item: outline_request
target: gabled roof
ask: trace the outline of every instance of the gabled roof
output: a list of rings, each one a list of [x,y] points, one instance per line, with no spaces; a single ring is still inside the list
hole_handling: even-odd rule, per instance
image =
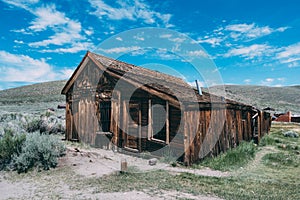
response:
[[[63,89],[61,94],[66,94],[71,87],[79,73],[81,69],[86,58],[90,58],[101,70],[105,70],[107,72],[111,75],[119,77],[131,83],[143,84],[143,89],[147,91],[154,91],[170,98],[176,99],[176,97],[180,97],[180,101],[195,103],[197,102],[210,104],[213,96],[214,101],[225,102],[225,99],[202,91],[202,95],[199,95],[196,90],[183,80],[183,79],[159,72],[144,68],[140,67],[117,60],[112,59],[107,57],[90,52],[87,52],[85,56]],[[226,99],[226,103],[235,104],[240,104],[236,102]]]

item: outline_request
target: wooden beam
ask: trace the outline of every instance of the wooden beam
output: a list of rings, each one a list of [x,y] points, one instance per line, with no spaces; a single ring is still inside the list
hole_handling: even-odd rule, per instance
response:
[[[123,122],[123,126],[122,129],[123,135],[122,133],[123,144],[122,144],[124,148],[127,144],[127,128],[128,124],[127,119],[127,115],[126,102],[127,101],[123,100],[123,120],[122,118]]]
[[[142,149],[142,144],[141,140],[142,136],[142,114],[141,109],[141,105],[139,102],[139,111],[138,113],[139,117],[138,115],[139,120],[137,121],[139,121],[138,128],[138,149],[140,153]]]
[[[152,126],[152,122],[153,124],[152,119],[152,101],[150,98],[148,101],[148,140],[150,140],[152,136],[153,133],[151,132],[153,131]]]
[[[169,118],[169,103],[170,102],[166,101],[166,123],[165,121],[166,125],[166,144],[169,144],[170,134]]]
[[[188,112],[184,112],[184,153],[185,151],[184,158],[184,162],[187,166],[188,165],[190,164],[189,160],[190,162],[189,145],[188,130],[188,122],[187,124],[188,118]]]

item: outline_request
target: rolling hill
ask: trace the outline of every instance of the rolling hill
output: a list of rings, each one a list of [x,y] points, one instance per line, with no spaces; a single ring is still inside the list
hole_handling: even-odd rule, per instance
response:
[[[226,98],[227,98],[257,107],[262,109],[268,107],[274,108],[278,112],[284,112],[288,110],[292,111],[292,113],[296,113],[300,114],[300,86],[274,87],[261,86],[243,85],[225,85]],[[66,82],[67,81],[54,81],[52,82],[48,82],[35,84],[6,90],[0,91],[0,105],[5,106],[3,105],[24,104],[28,104],[32,106],[42,103],[64,102],[65,98],[64,96],[60,94],[61,91]],[[213,90],[215,94],[220,93],[217,91],[222,91],[221,86],[214,86]],[[205,88],[202,90],[207,91]]]

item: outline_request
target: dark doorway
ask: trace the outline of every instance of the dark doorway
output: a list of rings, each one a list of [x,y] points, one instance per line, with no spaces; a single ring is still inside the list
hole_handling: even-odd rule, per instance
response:
[[[102,129],[102,132],[109,132],[110,130],[111,113],[111,101],[101,101],[100,104],[100,125]]]

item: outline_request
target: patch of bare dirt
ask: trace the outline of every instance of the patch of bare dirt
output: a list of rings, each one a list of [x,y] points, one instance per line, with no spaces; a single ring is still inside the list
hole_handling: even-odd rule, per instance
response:
[[[103,193],[100,191],[95,192],[95,188],[84,189],[77,186],[74,182],[89,178],[98,177],[111,174],[118,173],[121,167],[121,161],[126,160],[129,168],[133,167],[139,172],[163,169],[176,174],[186,172],[204,176],[210,176],[221,177],[230,175],[231,174],[212,170],[207,168],[203,169],[193,169],[177,167],[172,167],[168,164],[157,161],[156,165],[149,165],[149,160],[123,154],[109,150],[97,149],[82,149],[68,146],[66,156],[60,159],[58,167],[47,172],[31,172],[25,175],[19,175],[14,172],[0,172],[0,199],[109,199],[123,199],[127,200],[136,199],[142,200],[151,199],[174,199],[178,198],[187,199],[199,199],[216,200],[220,198],[201,195],[196,195],[172,191],[162,191],[158,194],[150,194],[146,191],[115,192]]]
[[[230,172],[223,172],[207,168],[201,169],[195,169],[179,167],[171,167],[169,164],[163,163],[158,160],[157,164],[152,166],[148,164],[149,160],[131,156],[108,150],[99,149],[85,150],[72,149],[69,146],[67,155],[62,159],[62,164],[65,165],[71,166],[73,170],[77,173],[88,177],[95,176],[101,176],[119,172],[121,167],[121,161],[126,159],[128,167],[133,167],[143,172],[147,171],[163,169],[173,173],[190,173],[203,176],[222,177],[230,176]]]

